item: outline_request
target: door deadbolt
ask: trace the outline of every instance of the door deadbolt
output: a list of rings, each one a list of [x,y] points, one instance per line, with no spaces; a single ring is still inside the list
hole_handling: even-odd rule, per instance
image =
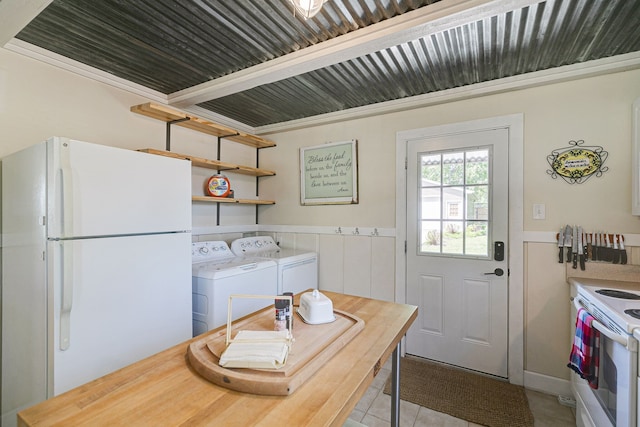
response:
[[[496,241],[495,243],[494,241],[494,260],[497,261],[503,261],[504,259],[504,249],[505,247],[504,242],[500,241]]]

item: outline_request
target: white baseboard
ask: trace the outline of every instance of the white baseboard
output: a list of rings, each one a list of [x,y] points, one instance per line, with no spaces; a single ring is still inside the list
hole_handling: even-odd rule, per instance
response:
[[[571,389],[571,384],[569,380],[562,379],[525,370],[524,375],[524,388],[556,396],[562,396],[573,397],[573,393]]]

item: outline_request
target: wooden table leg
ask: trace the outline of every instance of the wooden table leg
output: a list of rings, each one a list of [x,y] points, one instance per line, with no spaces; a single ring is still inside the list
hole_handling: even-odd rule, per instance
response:
[[[400,341],[392,353],[392,372],[391,395],[391,427],[399,427],[400,423],[400,352]]]

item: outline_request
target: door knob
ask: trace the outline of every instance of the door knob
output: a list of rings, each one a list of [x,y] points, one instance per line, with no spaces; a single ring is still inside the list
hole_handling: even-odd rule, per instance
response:
[[[496,268],[493,272],[485,273],[483,274],[488,275],[495,274],[496,276],[500,276],[504,275],[504,270],[500,268]]]

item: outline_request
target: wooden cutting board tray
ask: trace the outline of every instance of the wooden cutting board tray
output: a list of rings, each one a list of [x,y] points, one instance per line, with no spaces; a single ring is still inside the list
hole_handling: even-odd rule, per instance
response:
[[[293,330],[294,340],[284,367],[275,369],[223,368],[218,364],[225,347],[226,328],[194,341],[187,349],[189,363],[200,375],[216,385],[237,391],[261,395],[290,395],[358,334],[364,327],[364,321],[346,312],[334,310],[336,320],[331,323],[312,325],[304,323],[297,312],[294,319]],[[273,330],[274,322],[274,310],[265,310],[232,325],[232,338],[240,330]]]

